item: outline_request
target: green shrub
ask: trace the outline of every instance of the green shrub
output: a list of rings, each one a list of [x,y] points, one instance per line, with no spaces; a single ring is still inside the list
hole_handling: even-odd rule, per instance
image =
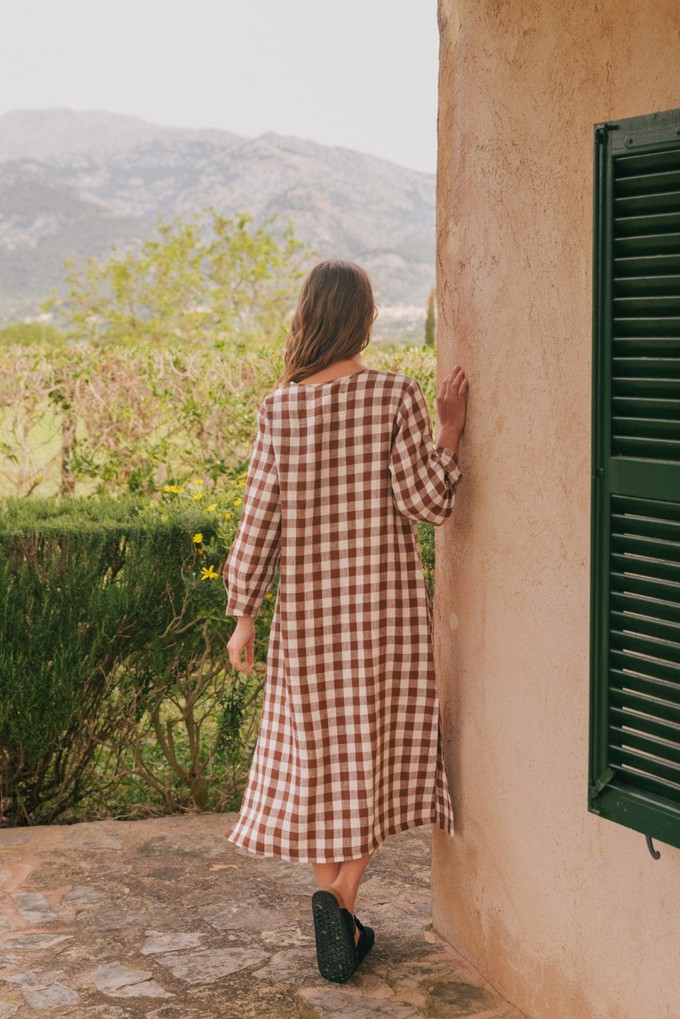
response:
[[[105,795],[119,796],[120,782],[138,780],[155,792],[155,809],[165,811],[190,806],[214,808],[239,789],[224,789],[225,777],[241,782],[250,757],[235,735],[249,706],[256,707],[261,679],[238,685],[225,648],[234,626],[224,615],[224,587],[213,579],[218,548],[216,517],[198,503],[152,507],[129,500],[60,500],[7,500],[0,509],[0,817],[13,824],[48,823],[87,799],[103,804]],[[218,783],[217,803],[209,793],[209,783]],[[268,619],[259,620],[260,634]]]

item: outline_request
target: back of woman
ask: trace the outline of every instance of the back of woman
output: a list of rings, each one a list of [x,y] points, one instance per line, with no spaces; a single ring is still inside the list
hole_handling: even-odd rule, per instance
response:
[[[368,342],[375,311],[368,277],[353,263],[327,262],[316,267],[305,282],[286,350],[287,372],[258,408],[258,430],[244,493],[244,510],[223,573],[228,596],[226,614],[241,617],[229,647],[232,664],[240,669],[243,648],[252,662],[252,622],[278,568],[280,577],[269,642],[266,683],[260,732],[238,820],[227,836],[234,844],[260,855],[312,863],[320,885],[315,912],[318,967],[329,980],[345,980],[356,968],[363,927],[352,912],[361,877],[376,847],[391,834],[431,822],[453,834],[452,808],[442,755],[432,641],[432,606],[419,555],[418,520],[441,525],[452,511],[460,475],[457,456],[468,386],[460,367],[443,383],[437,398],[445,417],[434,447],[429,412],[419,383],[407,375],[369,368],[356,358]],[[334,964],[328,957],[329,928],[337,943],[345,942],[345,956]]]

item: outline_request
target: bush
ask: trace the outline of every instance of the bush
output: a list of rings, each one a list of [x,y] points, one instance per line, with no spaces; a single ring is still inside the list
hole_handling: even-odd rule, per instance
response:
[[[155,792],[156,810],[166,811],[190,807],[218,809],[237,800],[252,747],[241,740],[246,712],[256,712],[262,675],[244,684],[228,666],[227,642],[234,626],[224,616],[224,590],[214,561],[218,553],[216,516],[198,504],[151,507],[130,500],[7,500],[0,513],[0,818],[11,824],[50,823],[88,798],[101,807],[109,791],[120,799],[120,784],[140,779]],[[261,633],[269,627],[264,613],[259,623]],[[209,784],[218,785],[216,796],[210,796]]]

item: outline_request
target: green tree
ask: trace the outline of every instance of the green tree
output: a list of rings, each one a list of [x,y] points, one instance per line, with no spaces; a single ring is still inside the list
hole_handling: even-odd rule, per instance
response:
[[[436,343],[436,322],[435,313],[436,291],[433,287],[429,294],[425,324],[425,330],[424,341],[426,345],[434,348]]]
[[[116,343],[147,341],[163,345],[195,339],[218,341],[234,337],[250,341],[280,334],[291,311],[298,282],[312,253],[295,237],[291,223],[277,230],[274,217],[258,228],[250,215],[223,216],[210,207],[185,219],[179,217],[169,223],[159,221],[157,236],[144,242],[138,251],[116,252],[103,265],[91,257],[81,268],[67,261],[67,293],[62,299],[53,294],[44,309],[55,312],[69,339]]]

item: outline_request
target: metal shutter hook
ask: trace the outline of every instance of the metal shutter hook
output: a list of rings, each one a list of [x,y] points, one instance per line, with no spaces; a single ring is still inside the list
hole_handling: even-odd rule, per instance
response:
[[[660,852],[654,848],[651,836],[646,835],[647,846],[652,857],[657,861],[660,857]]]

